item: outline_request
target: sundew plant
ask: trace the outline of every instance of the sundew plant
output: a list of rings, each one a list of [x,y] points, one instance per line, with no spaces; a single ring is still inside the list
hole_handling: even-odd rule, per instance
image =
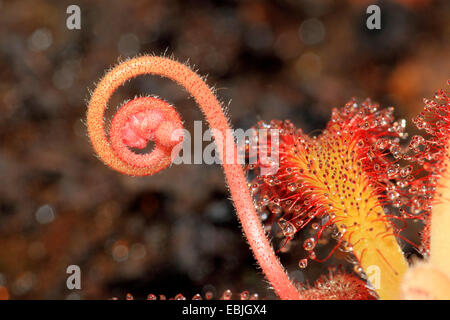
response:
[[[111,169],[132,176],[152,175],[170,166],[184,137],[173,133],[183,129],[181,117],[171,105],[160,98],[152,96],[140,97],[124,103],[114,115],[107,134],[105,130],[105,112],[110,98],[117,88],[132,78],[147,74],[165,77],[176,82],[193,97],[207,120],[216,144],[231,197],[245,237],[261,269],[279,299],[433,299],[450,298],[450,261],[448,257],[450,238],[447,231],[450,227],[449,205],[450,187],[449,172],[450,97],[445,90],[438,91],[433,98],[424,100],[425,108],[412,121],[424,134],[410,137],[406,131],[406,120],[396,118],[394,108],[385,108],[369,100],[361,101],[353,99],[340,108],[333,109],[330,121],[319,135],[307,135],[288,119],[259,121],[254,130],[277,131],[277,137],[256,135],[248,137],[243,145],[236,145],[230,129],[231,124],[214,92],[195,71],[171,58],[146,55],[124,61],[107,72],[97,85],[90,99],[87,114],[88,134],[97,155]],[[302,233],[309,234],[298,253],[298,268],[308,268],[308,261],[326,261],[338,250],[345,253],[354,267],[353,273],[334,268],[313,284],[293,282],[274,251],[289,249],[288,244]],[[412,221],[424,223],[418,244],[401,234]],[[399,243],[408,243],[424,256],[423,261],[407,261]],[[273,250],[271,229],[277,229],[282,240],[279,250]],[[328,253],[317,249],[332,239],[335,244]],[[155,145],[149,153],[138,153],[135,149],[144,149],[151,140]],[[277,153],[277,162],[265,161],[261,154],[269,155]],[[246,291],[238,296],[242,299],[258,298]],[[219,299],[238,298],[227,290]],[[238,160],[239,155],[245,155],[248,164],[242,165]],[[156,295],[150,294],[148,299],[157,299]],[[185,299],[180,293],[174,299]],[[197,294],[194,299],[204,298]]]

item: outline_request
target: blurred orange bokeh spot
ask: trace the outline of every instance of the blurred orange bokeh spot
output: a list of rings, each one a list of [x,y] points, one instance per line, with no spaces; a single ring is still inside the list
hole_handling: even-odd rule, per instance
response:
[[[6,287],[2,286],[0,286],[0,300],[8,300],[9,298],[9,293]]]

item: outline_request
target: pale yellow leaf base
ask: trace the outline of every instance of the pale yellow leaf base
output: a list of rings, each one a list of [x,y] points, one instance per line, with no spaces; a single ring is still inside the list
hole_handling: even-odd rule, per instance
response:
[[[401,290],[402,298],[409,300],[446,300],[450,299],[450,278],[441,270],[440,270],[429,263],[420,263],[408,271],[403,279]]]

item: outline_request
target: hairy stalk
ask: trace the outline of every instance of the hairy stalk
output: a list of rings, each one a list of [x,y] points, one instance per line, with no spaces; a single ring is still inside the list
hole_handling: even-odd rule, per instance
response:
[[[172,160],[170,156],[173,147],[178,140],[172,141],[171,136],[174,130],[180,128],[179,116],[174,114],[174,110],[161,100],[154,98],[141,98],[138,102],[134,100],[122,107],[125,111],[121,112],[118,119],[113,119],[109,142],[104,129],[104,116],[108,101],[117,88],[126,81],[136,76],[148,74],[157,75],[171,79],[183,87],[192,95],[204,114],[214,134],[217,147],[224,160],[228,149],[222,141],[234,141],[228,122],[216,97],[200,76],[183,64],[164,57],[144,56],[123,62],[107,73],[97,86],[91,98],[87,114],[88,133],[94,148],[104,163],[116,170],[126,174],[138,176],[153,174],[169,166]],[[223,168],[237,214],[246,237],[258,263],[277,294],[282,299],[302,299],[301,294],[290,280],[275,254],[266,236],[253,204],[252,198],[247,187],[247,181],[241,165],[234,161],[234,164],[223,164]],[[141,147],[141,139],[152,139],[156,145],[155,149],[148,155],[138,155],[130,151],[127,147]],[[144,107],[147,103],[150,110],[155,107],[157,111],[147,113]],[[223,140],[217,138],[216,133],[220,133]],[[237,154],[235,145],[233,145],[233,154]],[[154,123],[155,119],[161,123]]]

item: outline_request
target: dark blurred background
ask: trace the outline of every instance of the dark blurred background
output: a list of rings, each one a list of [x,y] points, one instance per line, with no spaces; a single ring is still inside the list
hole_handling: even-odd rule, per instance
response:
[[[237,292],[248,290],[270,298],[274,297],[259,271],[238,225],[220,166],[194,165],[175,166],[155,176],[136,178],[124,176],[107,168],[96,157],[89,142],[84,122],[89,92],[106,70],[123,58],[145,53],[172,54],[181,62],[189,59],[218,91],[220,98],[228,104],[233,127],[248,128],[260,119],[289,119],[306,132],[325,127],[331,108],[341,106],[352,97],[370,97],[384,106],[395,106],[397,116],[409,119],[422,109],[422,99],[445,87],[450,74],[450,2],[445,0],[351,1],[334,0],[222,1],[179,0],[153,1],[84,1],[0,0],[0,298],[25,299],[74,299],[123,298],[128,291],[139,299],[150,293],[172,296],[180,292],[188,297],[211,290],[218,295],[227,289]],[[153,77],[141,77],[126,84],[114,96],[110,105],[113,111],[124,100],[139,94],[157,94],[175,105],[185,121],[186,128],[192,130],[194,120],[202,120],[200,112],[184,91],[169,81]],[[298,268],[299,253],[293,250],[281,254],[282,261],[296,280],[314,279],[326,271],[328,264],[311,263],[305,271]],[[69,291],[66,286],[66,268],[74,263],[82,269],[82,290]],[[382,29],[372,31],[365,28],[368,4],[379,4],[382,15]],[[80,5],[82,15],[81,30],[67,30],[65,9],[72,4]],[[334,262],[345,264],[345,260],[337,255]]]

